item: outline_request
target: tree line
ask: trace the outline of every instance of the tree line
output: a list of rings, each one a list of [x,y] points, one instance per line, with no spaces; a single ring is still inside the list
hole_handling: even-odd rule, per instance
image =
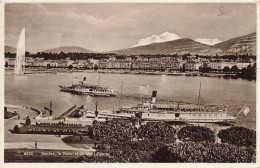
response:
[[[117,59],[123,59],[130,58],[133,60],[137,59],[138,57],[151,59],[156,58],[163,58],[167,57],[178,58],[182,58],[182,60],[187,60],[187,58],[192,55],[189,53],[181,55],[177,54],[178,53],[172,54],[152,54],[128,55],[120,55],[113,53],[77,53],[79,52],[71,53],[66,53],[62,52],[58,53],[51,53],[43,52],[31,53],[27,51],[25,54],[25,57],[38,58],[43,58],[46,60],[50,59],[55,60],[65,59],[69,58],[71,60],[77,60],[79,59],[84,60],[91,59],[91,58],[100,60],[103,59],[107,59],[111,57],[112,56],[116,58]],[[223,58],[221,59],[236,60],[238,59],[245,60],[250,58],[256,60],[256,56],[245,54],[238,55],[238,54],[233,55],[229,55],[219,56],[218,55],[214,56],[201,56],[197,54],[194,56],[197,58],[204,58],[209,59],[213,58],[218,59]],[[5,52],[5,58],[14,58],[16,57],[16,53]]]

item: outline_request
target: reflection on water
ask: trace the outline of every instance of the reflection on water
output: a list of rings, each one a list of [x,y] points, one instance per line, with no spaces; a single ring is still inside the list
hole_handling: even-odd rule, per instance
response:
[[[124,80],[120,105],[124,107],[134,106],[144,100],[149,100],[152,91],[157,90],[158,92],[157,97],[158,101],[163,102],[171,101],[172,102],[178,102],[197,103],[200,81],[201,83],[201,98],[203,98],[205,104],[229,105],[230,113],[237,114],[242,107],[246,104],[249,106],[251,111],[247,117],[240,116],[238,123],[240,125],[255,129],[256,103],[256,85],[255,81],[250,81],[239,79],[235,80],[218,78],[194,77],[178,76],[156,75],[143,75],[121,74],[100,74],[99,84],[103,86],[115,88],[120,93],[122,80],[123,82]],[[85,105],[88,110],[95,110],[95,102],[98,101],[98,110],[111,110],[119,108],[119,97],[93,97],[86,95],[76,95],[64,92],[60,92],[59,85],[72,85],[72,77],[78,78],[73,80],[73,83],[77,83],[86,76],[88,84],[98,84],[99,74],[97,73],[75,73],[41,74],[33,74],[22,76],[15,76],[13,73],[7,72],[5,76],[5,103],[8,104],[34,106],[40,108],[42,108],[49,105],[50,99],[53,102],[54,116],[57,116],[62,113],[75,104],[80,105]],[[149,85],[152,87],[140,87],[140,85]]]

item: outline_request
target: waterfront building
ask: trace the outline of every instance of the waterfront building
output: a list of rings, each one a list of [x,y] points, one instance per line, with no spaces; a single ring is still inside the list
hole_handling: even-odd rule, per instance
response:
[[[185,71],[198,71],[200,66],[201,66],[201,63],[197,62],[188,62],[184,64]]]
[[[116,59],[115,59],[111,58],[113,59],[108,59],[106,62],[106,68],[111,69],[116,69]]]
[[[98,64],[99,69],[106,69],[107,67],[107,61],[105,60],[100,60]]]
[[[68,61],[65,59],[61,60],[58,62],[58,67],[59,67],[63,68],[68,67]]]
[[[132,65],[132,61],[130,60],[118,60],[117,62],[119,65],[119,69],[126,69],[130,70]]]
[[[93,69],[96,65],[98,67],[99,60],[91,58],[90,60],[89,58],[89,62],[93,65]]]
[[[162,60],[162,64],[163,70],[167,71],[168,72],[176,70],[180,69],[179,68],[179,63],[176,59],[168,58],[169,59],[164,59]]]
[[[162,65],[159,59],[155,58],[151,58],[153,59],[149,59],[150,67],[151,70],[161,70],[162,69]]]
[[[86,61],[84,60],[79,60],[78,63],[78,68],[82,68],[86,67]]]
[[[139,57],[140,58],[138,58],[133,62],[132,67],[134,70],[143,70],[144,68],[144,60],[143,59]]]
[[[68,59],[67,60],[67,64],[68,66],[73,65],[71,64],[75,61]]]
[[[94,64],[87,60],[86,63],[86,65],[85,65],[87,69],[92,69],[94,66]]]
[[[75,61],[71,64],[73,68],[79,68],[79,61]]]
[[[15,58],[8,58],[6,59],[5,60],[5,65],[12,66],[12,68],[15,64]]]
[[[50,66],[53,67],[58,67],[59,65],[58,61],[54,60],[50,61]]]
[[[222,63],[217,60],[213,60],[207,63],[207,67],[211,68],[213,70],[218,70],[222,69],[221,64]]]
[[[237,64],[236,64],[239,70],[240,69],[241,71],[241,69],[246,68],[250,65],[253,65],[249,62],[237,62]]]
[[[49,63],[51,62],[43,59],[38,59],[37,61],[37,59],[31,63],[34,64],[31,66],[42,67],[47,67],[47,64],[51,64]]]
[[[232,62],[234,61],[230,62],[222,62],[220,63],[221,67],[221,69],[224,69],[226,67],[230,68],[230,69],[237,64],[235,63],[237,62]]]

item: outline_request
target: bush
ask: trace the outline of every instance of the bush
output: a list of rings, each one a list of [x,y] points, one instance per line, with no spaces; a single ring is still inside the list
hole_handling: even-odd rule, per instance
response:
[[[15,125],[13,131],[15,133],[19,133],[20,131],[19,127],[17,126],[19,125]]]
[[[64,143],[68,143],[81,144],[93,144],[94,142],[95,141],[87,136],[85,136],[79,135],[81,136],[75,135],[71,136],[69,136],[62,138],[62,140]]]
[[[166,123],[160,122],[148,122],[146,125],[142,125],[138,130],[137,132],[138,138],[142,139],[151,140],[157,140],[162,142],[171,143],[175,141],[176,137],[175,138],[176,132],[176,131],[173,127]]]
[[[241,127],[233,127],[226,129],[222,130],[218,133],[218,137],[220,138],[222,143],[227,143],[237,145],[237,146],[256,147],[256,131],[247,128]]]
[[[187,141],[202,142],[215,142],[215,136],[213,131],[206,127],[196,126],[187,126],[182,128],[181,128],[179,132],[178,133],[178,138],[183,141]]]
[[[31,123],[31,122],[30,118],[27,118],[25,123],[27,124],[25,125],[30,125]]]
[[[91,128],[89,128],[89,136],[92,138],[94,138],[99,141],[100,140],[109,141],[114,138],[119,141],[130,141],[134,136],[134,129],[131,124],[130,121],[115,119],[114,120],[110,120],[105,122],[100,122],[98,121],[93,123],[93,127]]]
[[[168,145],[168,147],[161,147],[155,154],[154,158],[157,157],[156,163],[157,162],[170,162],[174,163],[178,162],[187,163],[195,163],[193,162],[202,163],[247,163],[254,162],[255,158],[254,151],[251,151],[245,148],[238,147],[234,145],[227,144],[201,143],[187,142],[189,143],[183,143]],[[159,157],[158,154],[164,154],[165,157]]]
[[[95,155],[89,156],[83,156],[76,159],[70,160],[73,162],[86,162],[117,163],[139,163],[137,162],[146,163],[148,162],[153,163],[192,163],[196,162],[199,163],[246,163],[255,162],[255,156],[254,151],[250,151],[249,149],[235,146],[236,145],[225,144],[203,143],[197,143],[191,142],[166,145],[162,143],[154,141],[136,141],[138,142],[123,143],[119,143],[112,145],[110,149],[97,150]]]
[[[10,112],[8,112],[8,111],[4,113],[4,119],[8,119],[14,117],[16,115],[14,113]]]
[[[164,143],[154,140],[144,140],[140,141],[135,141],[126,143],[124,142],[118,142],[110,146],[112,147],[108,150],[107,151],[112,158],[111,157],[111,162],[126,162],[130,163],[145,162],[154,162],[153,159],[154,154]]]
[[[172,152],[168,146],[165,145],[160,148],[159,149],[153,156],[153,162],[161,163],[172,162],[170,163],[182,162],[182,157],[181,159],[180,155],[176,155],[176,154]]]

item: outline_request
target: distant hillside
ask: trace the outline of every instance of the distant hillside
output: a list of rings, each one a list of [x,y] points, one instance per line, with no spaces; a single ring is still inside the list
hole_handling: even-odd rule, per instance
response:
[[[254,55],[256,55],[256,34],[255,32],[244,36],[236,37],[238,38],[233,38],[229,40],[213,45],[213,48],[221,49],[223,53],[240,53],[238,54],[248,53]]]
[[[157,43],[155,43],[143,46],[135,47],[130,48],[121,50],[113,51],[110,53],[123,54],[133,55],[138,54],[172,54],[176,53],[181,54],[198,52],[205,49],[208,49],[209,47],[208,45],[200,43],[190,39],[186,38],[182,39],[180,39],[172,41]]]
[[[16,48],[8,46],[5,46],[5,51],[3,52],[7,53],[9,52],[12,53],[16,53]]]
[[[77,53],[75,52],[80,53],[94,53],[94,51],[88,50],[84,48],[76,46],[64,46],[56,48],[55,48],[43,51],[44,52],[51,53],[49,52],[54,53],[61,53],[59,52],[68,53]]]

